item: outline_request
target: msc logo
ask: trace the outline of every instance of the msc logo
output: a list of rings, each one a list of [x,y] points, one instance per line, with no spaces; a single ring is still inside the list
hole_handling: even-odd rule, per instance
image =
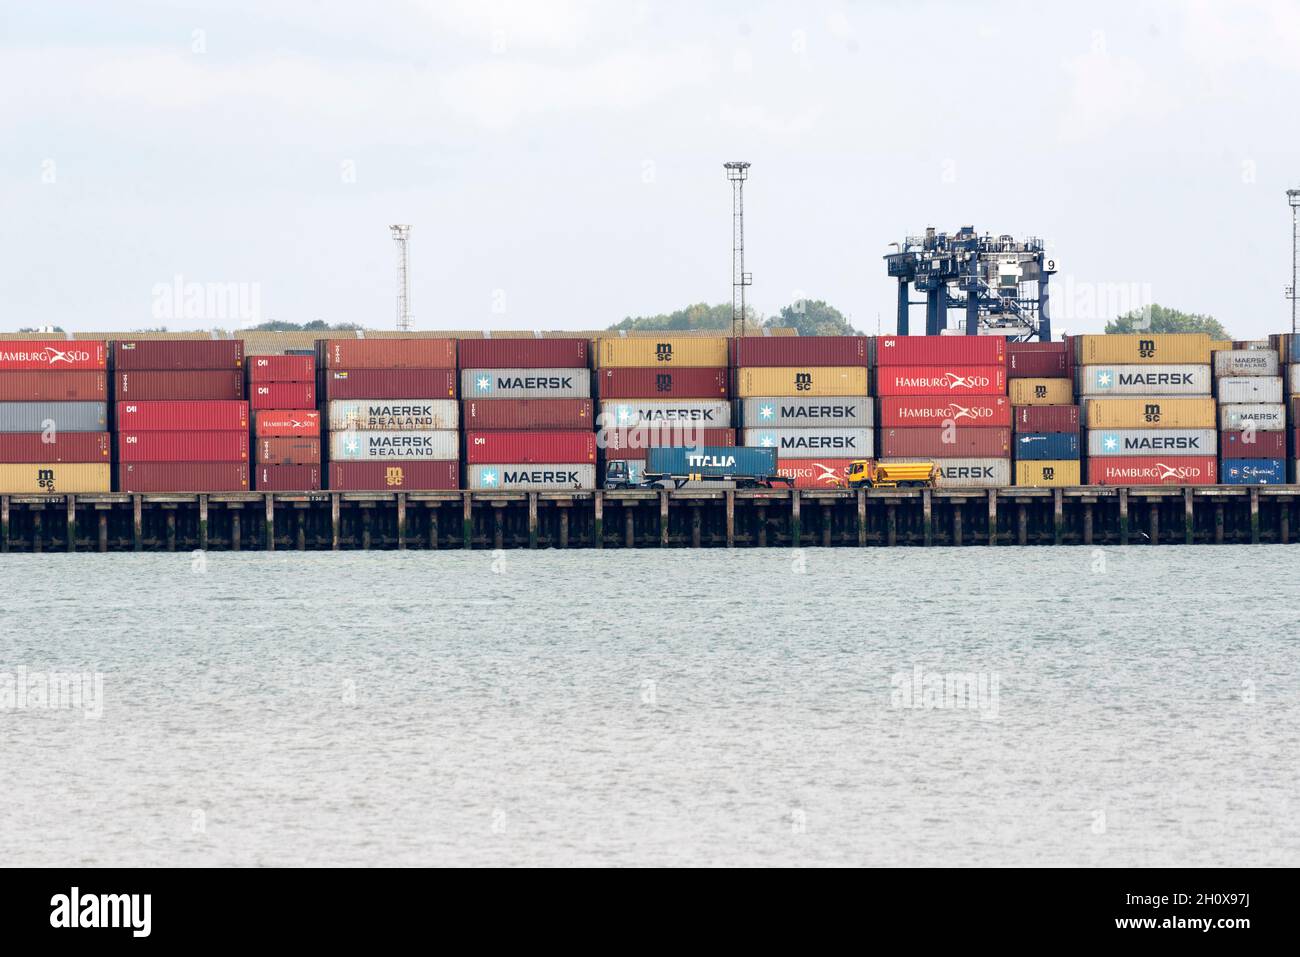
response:
[[[1156,346],[1154,339],[1139,339],[1138,344],[1139,356],[1143,358],[1151,358],[1155,356]]]
[[[811,389],[812,383],[811,374],[802,372],[795,374],[795,389],[798,391],[807,391]]]
[[[656,343],[656,359],[660,362],[668,362],[672,361],[673,355],[671,343]]]
[[[43,490],[53,492],[55,485],[54,471],[51,469],[38,469],[37,476],[37,486]]]
[[[1043,480],[1048,481],[1053,480],[1055,476],[1055,471],[1054,467],[1043,467],[1042,472]]]
[[[1041,399],[1046,398],[1048,391],[1046,385],[1036,385],[1034,388],[1034,393],[1036,398]]]
[[[404,479],[404,475],[402,467],[387,467],[385,474],[385,480],[388,487],[402,486]]]
[[[672,374],[656,374],[656,392],[672,392]]]
[[[1155,403],[1147,403],[1144,408],[1144,418],[1146,422],[1155,423],[1161,421],[1161,409],[1159,404]]]

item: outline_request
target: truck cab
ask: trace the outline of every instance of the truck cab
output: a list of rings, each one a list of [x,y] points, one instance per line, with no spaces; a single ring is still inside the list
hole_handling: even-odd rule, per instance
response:
[[[845,485],[849,488],[909,488],[913,487],[932,488],[937,484],[939,469],[934,462],[880,463],[873,460],[865,459],[852,461],[846,470]]]

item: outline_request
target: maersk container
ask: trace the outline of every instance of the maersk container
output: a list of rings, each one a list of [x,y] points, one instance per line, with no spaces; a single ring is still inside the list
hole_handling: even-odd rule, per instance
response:
[[[938,487],[1002,487],[1011,485],[1011,458],[933,458],[940,474]],[[880,462],[899,461],[915,461],[915,459],[899,458],[894,459],[882,458]]]
[[[868,369],[864,366],[807,366],[803,367],[749,367],[735,370],[735,396],[743,398],[777,395],[819,397],[830,396],[867,396],[869,389]]]
[[[690,426],[645,426],[632,429],[620,429],[602,430],[595,434],[597,444],[607,458],[644,460],[648,449],[658,447],[735,447],[735,431],[731,429],[707,429]]]
[[[1000,366],[1005,374],[1006,354],[1006,340],[1000,336],[881,336],[876,339],[876,363],[877,367],[898,366]]]
[[[1172,456],[1110,456],[1090,457],[1087,461],[1088,484],[1115,486],[1165,485],[1217,485],[1217,458],[1213,456]]]
[[[1106,429],[1088,431],[1088,455],[1108,457],[1161,455],[1166,456],[1213,456],[1217,454],[1218,433],[1213,429]]]
[[[1282,404],[1228,404],[1219,406],[1219,423],[1221,431],[1241,430],[1249,426],[1261,431],[1277,431],[1286,429],[1286,406]]]
[[[115,398],[119,401],[241,400],[245,398],[245,383],[243,371],[231,370],[143,371],[114,371]]]
[[[120,431],[218,431],[248,429],[249,419],[249,407],[247,401],[158,401],[154,402],[117,402],[116,407],[116,429]]]
[[[1220,483],[1231,485],[1269,485],[1286,484],[1286,462],[1285,458],[1273,459],[1231,459],[1225,458],[1221,464],[1220,475]]]
[[[549,462],[590,463],[596,462],[596,435],[589,431],[515,431],[492,430],[488,431],[466,431],[465,436],[465,460],[467,464],[525,463]]]
[[[107,373],[102,371],[59,371],[10,371],[0,372],[0,401],[36,402],[41,401],[105,401],[107,397]]]
[[[309,437],[264,437],[256,440],[254,444],[254,452],[259,465],[278,465],[289,466],[308,465],[319,466],[321,462],[321,444],[319,438]]]
[[[331,461],[355,461],[366,462],[396,460],[450,460],[459,458],[459,433],[453,430],[389,431],[371,431],[349,430],[331,433],[329,437],[329,453]]]
[[[305,464],[287,465],[263,464],[256,467],[253,472],[254,488],[259,491],[292,492],[321,490],[321,466],[317,464]]]
[[[1234,376],[1279,376],[1279,359],[1276,350],[1234,350],[1219,350],[1213,353],[1213,363],[1215,377]]]
[[[1078,459],[1080,455],[1080,443],[1078,433],[1032,433],[1022,432],[1015,435],[1014,456],[1018,461],[1041,461]],[[1067,484],[1078,484],[1078,481]],[[1017,484],[1026,484],[1018,481]]]
[[[1014,427],[1016,432],[1060,433],[1068,432],[1078,433],[1080,425],[1080,411],[1078,405],[1064,405],[1060,406],[1027,406],[1014,409]]]
[[[260,355],[246,358],[249,381],[253,383],[286,382],[306,382],[315,383],[316,361],[313,355]]]
[[[590,340],[583,338],[548,338],[540,339],[459,339],[459,361],[461,369],[496,368],[590,368]]]
[[[118,491],[129,493],[177,492],[181,493],[230,492],[249,491],[249,463],[203,463],[185,462],[151,463],[122,463],[117,466]]]
[[[594,464],[519,463],[515,464],[480,464],[467,466],[467,489],[483,491],[534,491],[587,490],[596,488],[596,468]]]
[[[35,463],[0,464],[0,494],[33,494],[40,495],[105,493],[111,491],[111,466],[107,463],[72,463],[41,462]]]
[[[1011,424],[1012,406],[1006,397],[966,397],[955,399],[921,396],[887,397],[879,399],[881,428],[942,425],[950,421],[959,426],[1005,427]]]
[[[749,367],[828,366],[867,366],[869,362],[869,339],[864,336],[785,336],[778,337],[746,336],[731,338],[731,365],[736,368]]]
[[[725,428],[731,426],[731,403],[724,400],[643,400],[639,401],[612,401],[600,403],[596,426],[602,428],[632,428],[640,425],[667,424],[690,424],[711,428]]]
[[[651,337],[605,337],[596,340],[596,363],[599,368],[622,366],[659,368],[674,367],[699,367],[716,368],[729,366],[728,337],[697,337],[668,335]]]
[[[597,391],[602,399],[634,398],[723,398],[729,395],[729,369],[696,368],[660,369],[622,367],[601,369],[598,374]]]
[[[590,430],[595,427],[594,403],[589,399],[539,399],[525,400],[505,399],[463,400],[461,414],[465,429],[488,430],[561,429]]]
[[[645,471],[654,474],[699,475],[705,478],[722,479],[732,475],[753,476],[772,476],[776,474],[778,454],[774,447],[704,447],[700,448],[656,448],[648,451]]]
[[[1080,396],[1139,395],[1187,395],[1196,396],[1209,395],[1211,391],[1210,367],[1206,365],[1090,365],[1076,369],[1075,385]]]
[[[849,465],[858,460],[847,458],[789,459],[779,458],[777,464],[777,476],[792,478],[795,489],[833,489],[846,487]]]
[[[453,370],[457,368],[457,340],[446,338],[403,338],[357,339],[342,339],[319,340],[317,344],[318,367],[331,370]]]
[[[1073,403],[1073,387],[1069,379],[1061,378],[1022,377],[1010,379],[1008,383],[1008,395],[1013,406],[1058,405],[1067,405]]]
[[[1068,487],[1081,485],[1081,463],[1078,458],[1054,460],[1018,460],[1015,465],[1015,485],[1023,487]]]
[[[869,458],[874,457],[873,429],[833,428],[809,429],[752,429],[744,429],[743,442],[746,447],[776,449],[780,458],[808,458],[812,457]]]
[[[103,431],[95,432],[68,432],[55,430],[50,433],[5,433],[0,440],[0,463],[10,464],[38,462],[49,462],[63,464],[108,462],[110,458],[109,434]]]
[[[174,340],[161,339],[157,340],[120,340],[113,343],[113,367],[115,371],[159,370],[181,371],[242,369],[244,362],[244,345],[242,340]]]
[[[1082,400],[1083,416],[1088,429],[1163,428],[1214,428],[1216,420],[1216,403],[1212,397],[1185,397],[1147,396],[1131,398],[1086,398]]]
[[[330,431],[354,430],[369,431],[400,431],[458,429],[460,403],[453,399],[425,399],[409,398],[386,400],[332,400],[327,405],[328,423]]]
[[[1024,352],[1014,351],[1013,344],[1008,344],[1008,352],[1006,362],[1008,379],[1027,378],[1067,378],[1069,369],[1068,356],[1064,349],[1053,351]]]
[[[1011,454],[1011,430],[1007,428],[976,428],[957,426],[952,428],[931,426],[880,430],[878,455],[882,457],[918,457],[979,458],[1007,456]]]
[[[492,369],[466,368],[460,372],[461,394],[464,398],[491,399],[591,398],[591,374],[589,370],[577,368],[505,368]]]
[[[1282,377],[1252,376],[1226,377],[1217,380],[1218,400],[1221,404],[1281,404],[1283,400],[1283,382]]]
[[[1212,339],[1206,334],[1165,334],[1140,333],[1136,334],[1115,334],[1083,335],[1071,337],[1075,353],[1075,364],[1079,366],[1130,364],[1194,364],[1209,365],[1212,361]]]
[[[315,384],[311,382],[249,382],[249,398],[252,410],[304,408],[314,408],[316,404]]]
[[[118,462],[203,462],[210,463],[247,462],[249,458],[249,437],[246,430],[233,431],[125,431],[117,433]]]
[[[336,491],[410,491],[455,490],[460,488],[460,466],[458,460],[423,461],[358,462],[332,462],[328,467],[328,489]]]
[[[881,396],[950,396],[963,398],[973,396],[1005,396],[1007,391],[1006,373],[1004,366],[968,366],[954,367],[934,365],[930,366],[882,366],[876,369],[876,395]]]
[[[320,433],[320,413],[310,410],[259,410],[255,416],[254,435],[259,438],[268,437],[318,437]]]
[[[325,391],[324,398],[328,401],[343,399],[366,399],[457,398],[457,375],[454,369],[335,369],[325,371],[322,376]]]
[[[35,340],[0,340],[0,370],[10,371],[103,370],[107,369],[107,343],[98,341]]]
[[[768,396],[742,399],[737,402],[739,424],[746,427],[809,428],[825,427],[868,428],[874,427],[874,400],[870,397],[836,397],[814,398],[790,396]]]
[[[1287,457],[1287,432],[1283,431],[1251,430],[1230,430],[1219,433],[1220,455],[1226,459],[1270,459]]]
[[[97,432],[107,430],[107,402],[0,402],[0,433],[27,432],[45,432],[52,429],[56,432]]]

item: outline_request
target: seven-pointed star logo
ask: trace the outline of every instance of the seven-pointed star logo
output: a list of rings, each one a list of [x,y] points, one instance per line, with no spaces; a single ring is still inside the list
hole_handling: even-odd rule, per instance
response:
[[[633,418],[633,411],[627,406],[618,406],[616,409],[616,417],[620,423],[625,423],[629,421]]]
[[[495,486],[497,481],[496,472],[489,470],[482,473],[482,482],[484,486]]]
[[[1112,373],[1107,370],[1099,370],[1096,374],[1095,381],[1098,388],[1109,388],[1112,383]]]
[[[765,419],[771,419],[774,415],[774,408],[770,405],[765,405],[760,408],[760,416]]]
[[[491,377],[485,375],[478,378],[476,382],[476,387],[478,391],[483,392],[492,391]]]
[[[360,448],[359,440],[354,437],[351,437],[345,443],[345,448],[348,454],[353,455],[357,454]]]
[[[1114,451],[1118,449],[1119,445],[1117,436],[1113,435],[1106,435],[1103,439],[1103,445],[1106,451]]]
[[[777,444],[774,436],[770,433],[761,434],[759,441],[760,446],[769,448],[773,447]]]

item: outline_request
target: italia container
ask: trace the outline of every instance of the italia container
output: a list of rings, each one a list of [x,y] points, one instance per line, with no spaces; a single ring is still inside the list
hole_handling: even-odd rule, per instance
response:
[[[823,428],[819,429],[745,429],[743,433],[743,444],[747,447],[776,449],[780,458],[803,458],[828,456],[855,458],[874,458],[874,431],[870,429]]]
[[[249,430],[249,403],[242,401],[157,401],[153,402],[118,402],[116,406],[116,428],[121,431],[220,431]]]
[[[832,489],[844,487],[847,480],[848,467],[856,460],[849,458],[829,458],[791,459],[779,458],[777,464],[777,475],[792,479],[796,489],[815,489],[819,488]]]
[[[1213,352],[1213,367],[1215,376],[1276,376],[1280,374],[1278,353],[1273,350],[1264,351],[1258,350],[1226,350]]]
[[[264,437],[257,440],[254,447],[257,461],[260,465],[321,465],[321,444],[319,439],[304,437]]]
[[[604,430],[596,435],[597,442],[607,458],[640,460],[645,458],[648,449],[658,447],[735,447],[735,431],[731,429],[705,429],[692,426],[644,426],[631,429],[618,429]]]
[[[1012,406],[1006,397],[965,397],[958,399],[918,396],[888,397],[879,399],[881,428],[943,425],[950,420],[960,426],[1006,427],[1012,424]]]
[[[100,371],[60,371],[31,372],[25,371],[0,372],[0,401],[34,402],[39,401],[76,401],[99,402],[107,400],[107,373]]]
[[[771,476],[776,474],[778,455],[776,449],[769,447],[705,447],[696,449],[658,448],[650,450],[647,456],[645,470],[651,474],[698,475],[704,478],[723,479],[736,475],[751,476]]]
[[[337,491],[369,491],[454,490],[460,488],[460,467],[457,459],[441,461],[347,462],[332,461],[328,467],[328,488]]]
[[[249,463],[178,462],[164,463],[155,462],[141,463],[123,462],[117,466],[118,490],[127,493],[181,492],[196,493],[234,491],[247,491],[250,487]]]
[[[1217,458],[1213,456],[1143,456],[1123,457],[1102,456],[1088,458],[1088,483],[1095,485],[1217,485]]]
[[[236,463],[249,461],[247,431],[181,431],[177,432],[159,431],[117,432],[118,462],[179,462]]]
[[[195,370],[182,372],[162,371],[119,371],[114,372],[115,398],[119,401],[222,400],[242,400],[245,396],[245,385],[243,373],[237,370]]]
[[[839,367],[808,366],[804,367],[754,367],[735,370],[735,395],[742,398],[777,395],[818,397],[825,396],[865,396],[868,392],[868,374],[866,366],[847,366]]]
[[[0,342],[0,371],[48,371],[105,370],[107,366],[107,344],[103,342],[87,341],[43,340],[9,340]]]
[[[963,428],[959,426],[951,429],[943,427],[928,427],[880,430],[878,455],[884,457],[917,457],[982,458],[1006,456],[1011,453],[1011,430],[1007,428]]]
[[[1286,459],[1233,459],[1225,458],[1222,463],[1220,483],[1231,485],[1274,485],[1286,483]]]
[[[246,361],[249,381],[253,383],[286,382],[314,382],[316,371],[316,361],[313,355],[284,355],[260,356],[249,357]]]
[[[116,371],[159,370],[185,371],[242,369],[244,364],[244,345],[242,340],[122,340],[113,343],[113,367]]]
[[[788,337],[737,337],[730,340],[732,367],[844,366],[867,366],[869,362],[869,341],[865,336],[814,336],[804,337],[792,336]]]
[[[317,464],[286,465],[262,464],[253,469],[256,488],[261,491],[285,492],[316,491],[321,490],[321,466]]]
[[[939,487],[1002,487],[1011,485],[1011,460],[1007,458],[973,458],[969,459],[949,458],[933,458],[940,474],[938,482]],[[916,461],[913,459],[894,459],[882,458],[881,462],[898,461]]]
[[[1078,405],[1062,405],[1060,406],[1027,406],[1016,408],[1014,412],[1014,427],[1016,432],[1045,433],[1063,433],[1067,432],[1078,433],[1080,425],[1080,411]]]
[[[1034,461],[1077,460],[1080,456],[1080,443],[1078,433],[1033,433],[1021,432],[1015,434],[1014,455],[1017,461]]]
[[[456,398],[457,374],[453,369],[368,369],[333,369],[322,374],[325,391],[324,400],[353,399]]]
[[[280,381],[276,382],[249,382],[249,400],[253,410],[298,408],[304,409],[314,408],[316,403],[316,391],[314,382],[297,382]]]
[[[332,462],[343,461],[428,460],[450,460],[459,458],[459,432],[450,430],[398,431],[350,431],[332,432],[329,437],[329,455]]]
[[[601,399],[650,397],[671,398],[720,398],[729,395],[729,371],[725,369],[689,368],[678,369],[616,368],[602,369],[598,374],[597,388]]]
[[[254,433],[256,437],[318,437],[320,433],[320,412],[306,410],[258,410],[255,415]]]
[[[1009,379],[1028,378],[1045,378],[1058,379],[1068,377],[1068,354],[1062,349],[1050,352],[1027,352],[1009,351],[1006,358],[1007,375]]]
[[[55,432],[96,432],[107,429],[108,411],[107,402],[0,402],[0,433],[43,432],[51,429]]]
[[[632,428],[640,425],[671,424],[690,424],[712,428],[725,428],[731,426],[731,403],[724,400],[656,400],[622,401],[600,402],[597,426],[603,428]]]
[[[459,361],[461,369],[524,368],[590,368],[590,340],[579,338],[553,338],[545,339],[459,339]]]
[[[1080,395],[1095,396],[1122,395],[1185,395],[1200,396],[1209,395],[1211,391],[1210,367],[1206,365],[1128,365],[1086,366],[1076,370],[1076,386]]]
[[[596,436],[593,432],[565,431],[467,431],[465,435],[465,454],[467,464],[534,463],[543,462],[594,463],[596,459]]]
[[[950,396],[957,397],[1005,395],[1007,390],[1005,368],[1001,366],[979,366],[949,367],[935,365],[931,366],[882,366],[877,369],[877,383],[876,392],[878,396]],[[976,337],[944,337],[950,339]]]
[[[467,369],[460,372],[461,393],[465,398],[497,399],[589,398],[591,394],[591,373],[585,369],[547,368]]]
[[[1287,457],[1287,432],[1281,431],[1249,430],[1251,431],[1231,430],[1219,433],[1220,454],[1226,459],[1242,459],[1257,458],[1270,459]]]
[[[1015,467],[1015,485],[1030,487],[1056,487],[1081,485],[1081,462],[1076,458],[1056,460],[1017,460]]]
[[[1005,374],[1006,354],[1006,341],[1001,336],[883,336],[876,339],[876,363],[877,367],[896,366],[1000,366]]]
[[[1073,402],[1073,389],[1070,380],[1063,378],[1034,378],[1025,377],[1009,379],[1008,395],[1013,406],[1054,405],[1067,405]]]
[[[1282,377],[1250,376],[1221,378],[1217,382],[1217,396],[1220,404],[1281,404],[1283,400],[1283,382]]]
[[[1261,431],[1281,431],[1286,429],[1285,404],[1231,404],[1219,406],[1219,424],[1221,430],[1241,430],[1250,426]]]
[[[496,490],[540,491],[553,490],[583,490],[595,488],[596,472],[594,464],[551,464],[516,463],[512,464],[480,464],[467,466],[468,489],[489,491]]]
[[[13,464],[44,462],[63,464],[83,463],[87,464],[108,462],[110,457],[109,436],[107,432],[67,432],[55,430],[51,433],[6,433],[0,440],[0,463]]]
[[[486,430],[558,429],[591,430],[595,422],[594,405],[591,399],[542,399],[510,400],[492,399],[488,400],[464,400],[461,409],[461,416],[465,429]]]
[[[1214,456],[1217,452],[1218,433],[1212,429],[1109,429],[1089,431],[1088,436],[1088,456],[1149,456],[1153,455],[1174,456]]]
[[[457,356],[456,339],[389,339],[331,339],[317,341],[317,360],[320,367],[333,370],[430,370],[434,369],[453,370],[457,368]]]
[[[596,362],[600,368],[620,366],[659,368],[668,367],[695,367],[716,368],[728,366],[728,339],[724,337],[680,337],[667,336],[654,338],[648,337],[624,338],[607,337],[596,340]]]
[[[1074,336],[1071,340],[1075,353],[1075,364],[1079,366],[1129,364],[1190,364],[1209,365],[1212,361],[1212,339],[1206,334],[1135,334],[1131,335],[1103,334]]]
[[[331,431],[353,430],[370,431],[404,431],[458,429],[460,404],[455,399],[396,399],[392,400],[333,400],[327,404],[328,426]]]
[[[1197,429],[1214,428],[1216,421],[1216,403],[1211,397],[1184,397],[1149,396],[1137,398],[1088,398],[1083,400],[1084,416],[1088,429],[1127,428],[1192,428]]]
[[[737,402],[739,424],[749,427],[799,428],[835,427],[862,428],[874,428],[874,400],[869,397],[839,397],[809,398],[790,396],[767,396],[742,399]]]
[[[43,462],[35,463],[0,464],[0,494],[51,494],[103,493],[111,491],[111,466],[106,463],[72,463]]]

